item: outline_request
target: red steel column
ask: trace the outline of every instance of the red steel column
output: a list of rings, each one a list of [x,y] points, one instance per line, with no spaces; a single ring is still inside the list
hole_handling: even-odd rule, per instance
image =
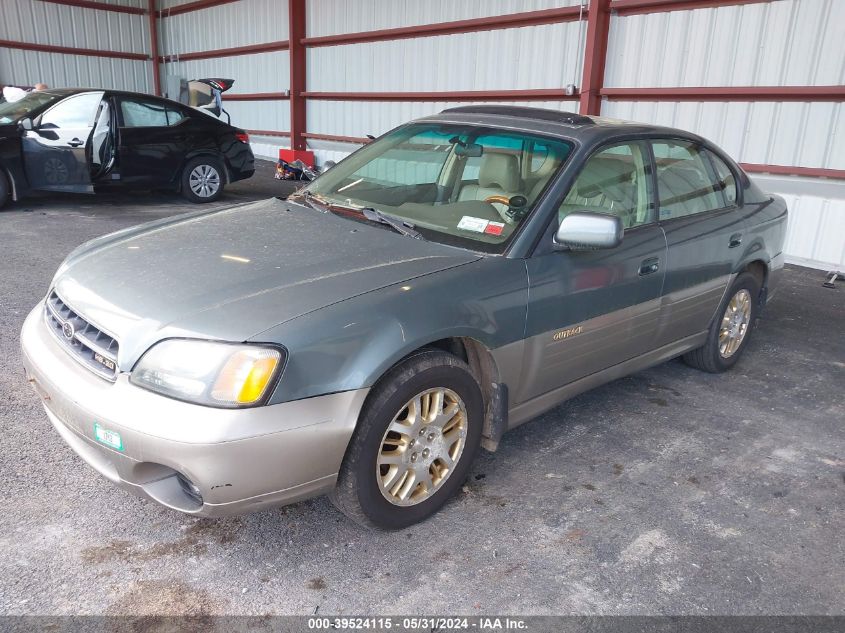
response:
[[[590,0],[588,13],[582,84],[580,88],[580,106],[579,110],[581,114],[596,115],[600,114],[601,104],[601,98],[599,92],[602,87],[604,77],[610,22],[610,0]]]
[[[298,158],[309,164],[313,161],[306,152],[306,140],[303,135],[306,131],[306,100],[303,95],[306,90],[306,49],[301,40],[306,37],[306,0],[288,0],[289,14],[289,47],[290,69],[290,141],[293,159]]]
[[[149,0],[148,5],[148,13],[150,36],[151,57],[153,72],[153,78],[154,94],[158,96],[162,94],[160,77],[159,60],[156,0]]]

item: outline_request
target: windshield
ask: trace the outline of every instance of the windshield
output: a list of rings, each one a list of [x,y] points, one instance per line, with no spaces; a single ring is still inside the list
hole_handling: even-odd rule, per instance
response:
[[[61,98],[61,96],[44,92],[30,92],[21,99],[14,102],[6,102],[0,103],[0,124],[7,124],[17,122],[28,115],[46,105]]]
[[[493,253],[503,252],[514,233],[525,220],[549,182],[571,153],[573,146],[565,141],[516,132],[460,124],[418,123],[402,127],[369,144],[322,175],[304,190],[323,202],[354,208],[371,207],[411,224],[427,239]]]

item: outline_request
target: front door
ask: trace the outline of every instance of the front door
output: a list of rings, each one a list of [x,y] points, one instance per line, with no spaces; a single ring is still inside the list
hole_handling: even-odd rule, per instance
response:
[[[22,141],[25,171],[31,188],[42,190],[93,193],[88,155],[91,136],[104,92],[88,92],[70,96],[56,104],[35,120],[33,129],[25,132]]]
[[[704,148],[685,139],[654,140],[652,144],[655,159],[660,223],[666,235],[668,251],[661,322],[655,342],[659,346],[701,333],[708,328],[743,253],[742,243],[745,221],[737,205],[736,180],[726,165],[716,156]]]
[[[548,247],[528,260],[529,296],[524,371],[517,402],[526,401],[646,352],[651,347],[658,324],[666,255],[665,236],[655,217],[652,192],[651,164],[647,146],[644,142],[632,141],[605,147],[592,155],[559,207],[558,216],[546,238],[548,243],[562,216],[575,211],[587,211],[621,216],[625,229],[622,243],[615,248],[589,251],[556,251]]]

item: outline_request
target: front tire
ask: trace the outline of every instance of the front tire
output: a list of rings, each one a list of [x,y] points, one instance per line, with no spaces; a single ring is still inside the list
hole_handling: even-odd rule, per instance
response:
[[[224,187],[224,170],[219,161],[211,157],[197,157],[188,162],[183,171],[182,175],[181,190],[183,195],[190,201],[196,203],[214,202],[221,197]]]
[[[734,281],[729,288],[710,327],[706,341],[703,346],[684,355],[683,360],[689,365],[698,369],[712,373],[724,372],[735,365],[745,348],[755,325],[758,313],[761,288],[756,276],[744,271]]]
[[[1,169],[0,171],[0,211],[6,205],[9,199],[10,195],[9,186],[6,175]]]
[[[341,467],[336,487],[329,497],[342,512],[362,526],[386,529],[401,529],[426,519],[439,510],[464,482],[480,442],[483,419],[483,401],[480,389],[467,364],[455,356],[438,350],[425,350],[406,359],[389,371],[373,388],[369,395]]]

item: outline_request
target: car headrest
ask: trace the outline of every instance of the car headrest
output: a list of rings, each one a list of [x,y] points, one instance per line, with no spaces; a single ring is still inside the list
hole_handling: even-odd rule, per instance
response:
[[[520,187],[519,164],[516,156],[498,153],[485,153],[482,158],[479,173],[478,182],[480,187],[498,187],[507,192],[519,191]]]
[[[623,201],[627,196],[627,191],[631,186],[631,176],[634,169],[633,165],[623,160],[613,158],[593,157],[577,180],[578,196],[588,198],[603,194],[614,200]]]

